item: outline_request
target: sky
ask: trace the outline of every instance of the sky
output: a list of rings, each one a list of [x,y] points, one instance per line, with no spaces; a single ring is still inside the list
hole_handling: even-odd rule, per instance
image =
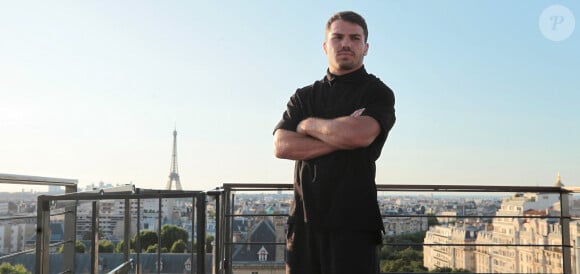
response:
[[[163,189],[170,173],[173,132],[176,128],[179,173],[184,190],[208,190],[226,183],[292,183],[294,162],[273,157],[272,132],[294,90],[324,77],[328,62],[322,50],[325,22],[336,11],[353,10],[365,17],[369,27],[369,53],[365,59],[366,70],[382,79],[395,92],[397,121],[377,163],[377,184],[419,184],[553,186],[558,171],[567,187],[580,185],[580,28],[569,23],[580,18],[580,2],[571,0],[453,1],[449,0],[307,1],[176,1],[4,1],[0,2],[0,173],[78,179],[80,185],[133,183],[139,188]],[[556,4],[569,8],[565,24],[554,24],[552,30],[562,35],[561,25],[573,34],[562,41],[553,41],[540,30],[547,23],[541,12]],[[20,190],[22,186],[0,185],[1,190]]]

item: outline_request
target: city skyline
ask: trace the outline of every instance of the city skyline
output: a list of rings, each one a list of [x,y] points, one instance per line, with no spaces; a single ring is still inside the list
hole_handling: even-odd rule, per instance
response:
[[[80,185],[133,183],[140,188],[163,188],[170,173],[173,128],[178,131],[179,176],[184,189],[210,189],[225,183],[291,183],[293,162],[275,159],[272,153],[272,130],[281,117],[287,100],[296,89],[324,76],[327,62],[322,50],[325,21],[336,11],[353,10],[363,14],[369,26],[369,54],[365,60],[366,69],[381,79],[395,91],[397,120],[377,165],[377,184],[450,184],[552,186],[559,171],[566,186],[575,186],[580,179],[580,127],[576,121],[580,114],[580,77],[580,38],[577,30],[568,39],[558,42],[547,39],[539,28],[542,12],[554,4],[566,5],[577,18],[580,3],[569,1],[532,2],[520,0],[508,2],[492,1],[469,3],[458,1],[351,1],[331,3],[250,1],[225,3],[98,2],[76,2],[48,3],[0,2],[0,173],[78,179]],[[18,191],[23,187],[2,185],[2,189]]]

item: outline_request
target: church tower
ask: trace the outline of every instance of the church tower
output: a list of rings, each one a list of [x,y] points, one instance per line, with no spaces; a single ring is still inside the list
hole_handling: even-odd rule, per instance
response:
[[[564,187],[564,184],[562,183],[560,173],[558,172],[556,181],[554,185],[554,187]]]

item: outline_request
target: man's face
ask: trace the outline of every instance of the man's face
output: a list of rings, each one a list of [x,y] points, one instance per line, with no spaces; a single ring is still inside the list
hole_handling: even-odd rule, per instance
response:
[[[341,20],[336,20],[331,24],[329,29],[326,34],[326,40],[323,44],[324,51],[328,58],[329,64],[329,71],[334,74],[341,75],[354,71],[362,66],[364,57],[367,53],[368,49],[368,45],[365,41],[364,32],[362,27],[356,24]]]

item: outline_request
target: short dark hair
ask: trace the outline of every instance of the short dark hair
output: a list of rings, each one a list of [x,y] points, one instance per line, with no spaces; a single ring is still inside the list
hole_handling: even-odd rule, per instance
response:
[[[368,39],[368,30],[366,22],[364,18],[360,15],[352,11],[342,11],[335,14],[327,21],[325,34],[326,32],[327,34],[330,29],[332,23],[338,20],[341,20],[356,24],[362,27],[364,34],[364,39],[366,43]]]

